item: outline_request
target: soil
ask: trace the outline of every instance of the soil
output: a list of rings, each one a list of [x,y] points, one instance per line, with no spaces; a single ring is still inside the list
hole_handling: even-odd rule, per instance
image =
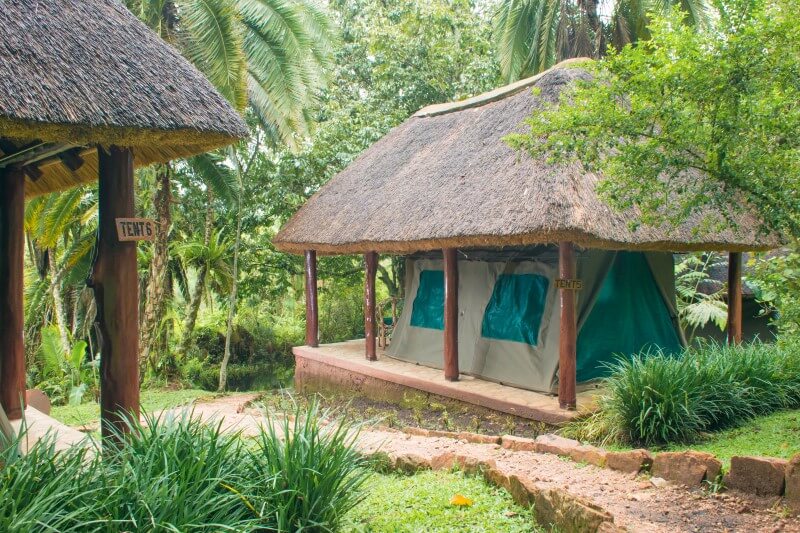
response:
[[[482,460],[493,460],[502,468],[526,477],[543,487],[557,487],[592,501],[614,515],[616,524],[631,531],[666,532],[702,531],[781,532],[800,532],[800,519],[787,517],[779,498],[759,498],[735,492],[713,494],[705,490],[691,490],[671,485],[656,487],[646,476],[637,476],[580,464],[548,454],[511,451],[494,444],[475,444],[455,439],[414,436],[386,428],[373,427],[362,431],[357,446],[366,453],[383,452],[391,455],[409,452],[429,459],[450,451]],[[194,412],[201,417],[223,417],[223,427],[241,431],[246,434],[256,433],[263,419],[257,406],[262,399],[269,406],[286,407],[280,403],[288,400],[273,395],[262,397],[252,394],[241,394],[195,403]],[[407,416],[401,408],[397,414],[398,424]],[[365,408],[354,401],[348,409]],[[447,411],[451,420],[456,417]]]
[[[415,395],[411,392],[399,403],[371,399],[361,396],[355,396],[333,393],[317,393],[313,395],[319,402],[321,407],[332,410],[359,421],[371,422],[392,428],[417,427],[426,429],[459,432],[463,431],[491,435],[499,435],[508,434],[533,438],[540,434],[554,432],[555,427],[544,423],[510,415],[433,395]],[[270,391],[259,396],[256,401],[272,407],[284,408],[295,402],[307,403],[310,398],[300,395],[291,395],[277,391]]]

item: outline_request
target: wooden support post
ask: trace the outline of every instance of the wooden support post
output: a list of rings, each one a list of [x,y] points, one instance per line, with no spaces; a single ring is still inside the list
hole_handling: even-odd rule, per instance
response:
[[[136,242],[119,241],[115,219],[135,217],[133,158],[132,149],[112,146],[107,149],[98,147],[99,191],[99,208],[98,239],[92,281],[97,307],[97,321],[101,353],[100,370],[101,385],[100,396],[102,434],[104,438],[114,437],[114,431],[126,432],[125,417],[139,418],[139,389],[138,342],[139,338],[137,253]]]
[[[319,344],[318,336],[319,324],[318,312],[317,289],[317,264],[316,251],[310,250],[305,251],[305,288],[306,310],[306,345],[316,348]]]
[[[0,169],[0,402],[9,419],[20,419],[25,408],[25,360],[23,330],[24,311],[23,303],[24,241],[24,173],[16,169]]]
[[[729,344],[739,344],[742,340],[742,252],[730,252],[729,257],[728,284],[728,316],[727,331]]]
[[[576,346],[577,336],[575,290],[561,288],[560,293],[561,312],[560,318],[559,369],[559,404],[562,409],[576,409]],[[559,278],[564,279],[574,279],[576,275],[576,266],[573,246],[571,242],[561,241],[559,245]]]
[[[378,262],[378,254],[375,252],[367,252],[365,256],[366,271],[365,276],[365,351],[366,359],[370,361],[377,361],[376,348],[376,303],[375,286]]]
[[[444,263],[444,289],[445,294],[444,311],[444,374],[446,379],[450,381],[457,381],[459,377],[458,346],[458,286],[459,282],[458,275],[457,250],[453,248],[443,249]]]

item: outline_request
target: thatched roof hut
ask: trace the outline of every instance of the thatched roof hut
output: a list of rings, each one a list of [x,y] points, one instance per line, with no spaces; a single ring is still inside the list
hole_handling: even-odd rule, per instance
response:
[[[15,164],[27,165],[26,197],[32,196],[96,180],[98,170],[96,144],[128,146],[133,148],[136,165],[145,165],[200,153],[232,142],[247,135],[246,125],[202,74],[133,16],[120,1],[109,0],[4,0],[0,9],[0,117],[0,167]]]
[[[98,181],[98,228],[90,283],[96,295],[98,336],[103,356],[100,364],[103,435],[112,435],[110,424],[125,432],[124,415],[137,415],[139,406],[137,239],[165,234],[166,228],[153,228],[152,222],[135,218],[134,167],[198,154],[233,142],[248,135],[246,125],[230,105],[195,68],[115,0],[0,0],[0,189],[0,362],[0,409],[11,418],[19,418],[24,410],[25,362],[23,331],[24,205],[26,197],[65,189],[84,182]]]
[[[279,249],[296,253],[309,249],[327,253],[359,253],[371,251],[397,253],[455,247],[491,247],[545,243],[568,240],[587,248],[684,251],[699,250],[763,250],[779,246],[779,237],[761,233],[757,218],[741,211],[734,215],[736,224],[722,224],[728,229],[703,231],[695,218],[678,227],[657,228],[631,224],[639,218],[635,209],[620,214],[598,198],[595,188],[599,177],[585,172],[578,165],[558,166],[513,151],[501,138],[520,129],[529,113],[558,100],[559,94],[574,81],[591,76],[576,62],[564,62],[544,73],[463,102],[431,106],[420,111],[382,138],[317,192],[282,229],[274,241]],[[715,219],[726,222],[720,213],[707,213],[704,222]]]

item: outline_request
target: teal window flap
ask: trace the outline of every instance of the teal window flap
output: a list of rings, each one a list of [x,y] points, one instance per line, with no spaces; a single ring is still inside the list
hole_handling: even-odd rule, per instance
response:
[[[668,353],[679,353],[681,347],[672,319],[643,253],[620,251],[602,286],[599,294],[590,314],[579,333],[577,341],[577,381],[582,382],[606,376],[608,372],[607,364],[614,362],[619,355],[630,356],[644,350],[659,348]]]
[[[417,293],[413,303],[410,325],[424,328],[444,330],[444,271],[422,270],[420,274]]]
[[[493,289],[492,295],[484,313],[481,334],[485,338],[521,342],[534,346],[538,345],[538,336],[545,307],[549,282],[546,277],[535,274],[503,274],[498,277]]]

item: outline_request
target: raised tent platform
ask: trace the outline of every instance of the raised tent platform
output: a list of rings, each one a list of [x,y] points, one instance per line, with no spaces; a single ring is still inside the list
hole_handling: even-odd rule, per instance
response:
[[[457,381],[446,380],[441,370],[390,358],[383,349],[377,348],[377,360],[371,361],[364,358],[365,346],[364,338],[338,343],[321,345],[317,347],[299,346],[293,349],[296,361],[295,386],[299,390],[308,392],[329,389],[347,390],[382,399],[402,399],[404,392],[410,389],[432,394],[501,412],[554,425],[563,424],[593,409],[596,390],[578,392],[580,411],[560,409],[557,396],[530,391],[464,375]]]

